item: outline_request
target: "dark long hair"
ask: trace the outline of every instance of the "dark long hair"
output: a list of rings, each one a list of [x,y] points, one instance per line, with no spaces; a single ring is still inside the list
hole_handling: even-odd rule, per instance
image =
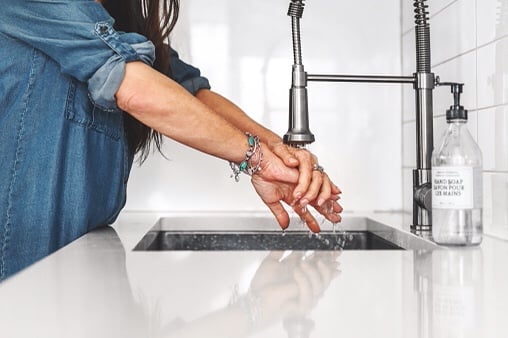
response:
[[[150,40],[155,46],[155,51],[156,57],[154,68],[163,73],[168,74],[169,70],[169,35],[174,27],[178,18],[179,10],[179,0],[103,0],[102,3],[111,16],[115,19],[115,29],[126,32],[134,32],[142,34]],[[162,135],[134,118],[128,114],[124,114],[124,126],[126,131],[129,148],[132,153],[139,153],[139,157],[140,163],[144,161],[150,152],[151,142],[160,151],[161,149]]]

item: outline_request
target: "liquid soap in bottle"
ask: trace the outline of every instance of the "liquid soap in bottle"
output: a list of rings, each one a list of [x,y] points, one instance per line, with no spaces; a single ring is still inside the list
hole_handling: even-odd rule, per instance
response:
[[[464,246],[481,244],[483,232],[482,217],[482,153],[467,128],[467,111],[460,104],[460,95],[462,91],[463,84],[451,83],[451,90],[454,96],[454,105],[447,110],[446,117],[448,126],[439,147],[435,148],[432,155],[432,237],[437,244]]]

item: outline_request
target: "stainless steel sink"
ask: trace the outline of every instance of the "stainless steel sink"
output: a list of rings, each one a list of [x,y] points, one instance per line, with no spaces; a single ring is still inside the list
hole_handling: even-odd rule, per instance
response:
[[[202,251],[235,250],[409,250],[434,249],[439,247],[432,242],[409,233],[394,228],[364,217],[357,217],[345,218],[341,224],[334,230],[330,224],[324,224],[322,232],[318,235],[312,234],[301,226],[299,219],[292,219],[290,228],[284,232],[280,230],[273,217],[248,214],[243,215],[233,214],[209,214],[207,215],[177,216],[161,218],[133,249],[139,251],[183,250]]]

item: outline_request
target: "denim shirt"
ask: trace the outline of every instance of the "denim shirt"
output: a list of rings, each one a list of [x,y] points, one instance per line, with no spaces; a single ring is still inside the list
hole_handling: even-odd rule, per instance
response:
[[[152,64],[154,60],[154,46],[139,34],[114,31],[113,20],[101,5],[92,0],[3,0],[0,18],[0,281],[56,250],[96,227],[112,223],[124,205],[126,198],[126,186],[133,158],[128,149],[123,124],[123,112],[118,109],[114,96],[123,77],[126,62],[139,61]],[[192,93],[202,88],[210,88],[207,79],[201,76],[199,70],[181,61],[175,51],[171,49],[171,77]]]

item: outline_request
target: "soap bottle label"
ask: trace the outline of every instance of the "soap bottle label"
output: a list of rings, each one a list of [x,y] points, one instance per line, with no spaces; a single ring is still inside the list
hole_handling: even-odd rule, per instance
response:
[[[446,209],[472,209],[474,205],[473,194],[473,167],[434,167],[432,171],[432,204],[433,208]]]

